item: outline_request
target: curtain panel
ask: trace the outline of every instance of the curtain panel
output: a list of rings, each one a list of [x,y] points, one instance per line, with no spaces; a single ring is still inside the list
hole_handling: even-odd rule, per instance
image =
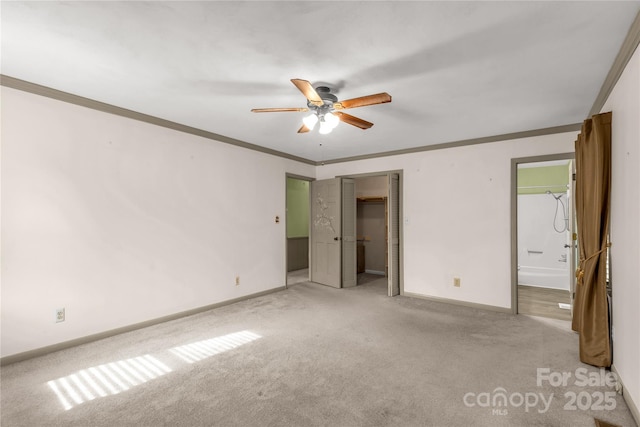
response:
[[[581,362],[600,367],[610,367],[612,360],[610,329],[609,306],[606,285],[606,267],[609,227],[611,172],[611,128],[612,112],[595,115],[584,121],[581,131],[575,143],[576,169],[576,192],[575,197],[579,258],[572,324],[572,329],[579,333],[579,353]]]

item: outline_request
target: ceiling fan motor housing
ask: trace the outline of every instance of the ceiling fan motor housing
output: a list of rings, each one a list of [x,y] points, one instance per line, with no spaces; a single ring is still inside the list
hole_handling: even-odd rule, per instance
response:
[[[330,88],[325,86],[320,86],[316,88],[316,91],[322,100],[326,102],[329,101],[332,103],[337,102],[338,99],[336,95],[330,93]]]
[[[339,100],[336,95],[330,93],[330,88],[325,86],[320,86],[315,89],[316,91],[324,103],[322,106],[317,106],[310,102],[307,103],[310,110],[317,112],[318,116],[323,117],[327,113],[333,111],[333,104]]]

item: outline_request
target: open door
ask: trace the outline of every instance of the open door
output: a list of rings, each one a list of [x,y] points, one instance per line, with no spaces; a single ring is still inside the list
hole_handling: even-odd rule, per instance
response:
[[[311,281],[337,288],[355,286],[357,278],[356,273],[356,213],[355,180],[335,178],[311,182],[311,229],[310,233],[311,243]]]
[[[389,174],[388,199],[388,204],[389,214],[387,219],[388,223],[388,257],[390,258],[388,262],[388,296],[395,296],[400,294],[399,249],[399,234],[400,230],[399,211],[399,174]]]

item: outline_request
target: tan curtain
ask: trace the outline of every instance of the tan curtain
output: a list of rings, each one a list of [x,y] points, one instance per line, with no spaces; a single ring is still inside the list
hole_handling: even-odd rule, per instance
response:
[[[600,367],[609,367],[611,363],[609,312],[606,284],[606,265],[608,241],[610,201],[611,167],[611,128],[612,112],[593,116],[584,122],[575,144],[576,166],[576,214],[579,254],[579,266],[576,272],[577,279],[572,328],[579,333],[579,346],[580,360],[585,363]]]

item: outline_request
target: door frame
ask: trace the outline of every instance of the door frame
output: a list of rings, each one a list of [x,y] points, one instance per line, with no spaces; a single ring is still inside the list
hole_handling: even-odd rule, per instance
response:
[[[403,185],[404,181],[402,168],[397,170],[389,170],[356,174],[340,175],[335,178],[350,178],[354,179],[370,177],[385,176],[388,180],[392,174],[398,174],[399,181],[398,204],[399,202],[398,217],[399,230],[398,234],[399,244],[398,257],[399,291],[399,295],[404,296],[404,241],[403,237],[404,229],[403,211],[404,197]],[[390,265],[392,255],[392,251],[388,251],[387,258],[387,265]],[[391,295],[391,282],[389,284],[388,294]],[[392,229],[388,226],[387,239]],[[389,194],[387,194],[387,199],[389,199]],[[391,191],[388,187],[387,192]]]
[[[573,160],[575,166],[575,152],[563,153],[535,156],[511,159],[511,199],[510,201],[511,215],[511,310],[512,314],[518,314],[518,250],[517,195],[517,173],[519,164],[532,163],[561,160]],[[575,277],[570,270],[570,293],[575,289]],[[575,210],[569,209],[574,217],[569,219],[573,224],[575,217]],[[572,251],[575,251],[575,247],[572,247]],[[575,200],[573,193],[571,197]]]
[[[316,180],[315,178],[289,173],[285,173],[284,185],[285,191],[285,203],[284,210],[285,214],[284,227],[284,248],[285,246],[284,255],[284,287],[288,289],[288,246],[287,227],[289,219],[287,208],[288,204],[287,193],[287,178],[289,178],[311,182]],[[309,191],[309,218],[308,241],[308,259],[309,269],[310,267],[310,231],[311,223],[310,219],[311,197]],[[309,271],[309,279],[310,277],[310,269]]]

